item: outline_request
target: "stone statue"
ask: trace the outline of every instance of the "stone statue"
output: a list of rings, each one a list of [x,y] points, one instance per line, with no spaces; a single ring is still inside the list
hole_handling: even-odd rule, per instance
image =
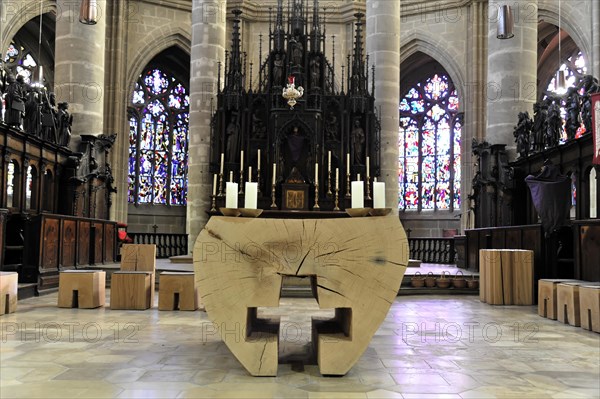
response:
[[[239,150],[238,146],[239,140],[239,129],[234,116],[229,123],[226,130],[226,156],[227,162],[234,163],[236,162]]]
[[[25,108],[24,131],[28,134],[38,137],[40,137],[41,131],[41,105],[39,92],[37,90],[33,90],[29,92],[27,101],[25,104]]]
[[[520,112],[518,116],[518,122],[517,126],[515,126],[513,134],[514,135],[517,146],[516,150],[520,157],[527,157],[529,153],[530,147],[530,140],[531,130],[533,126],[533,122],[529,116],[528,112]]]
[[[255,112],[252,116],[253,123],[252,127],[253,131],[253,138],[260,139],[264,138],[266,133],[266,127],[259,113],[260,112]]]
[[[283,59],[282,59],[280,54],[276,54],[273,63],[273,83],[272,81],[273,86],[281,86],[282,84],[283,70]]]
[[[71,136],[71,129],[73,118],[68,111],[69,105],[67,102],[62,102],[58,104],[58,109],[57,126],[58,132],[57,136],[58,138],[57,144],[64,147],[68,147]]]
[[[57,143],[57,114],[58,112],[56,108],[56,98],[55,93],[51,92],[47,95],[42,95],[42,110],[41,117],[42,127],[41,138],[47,141]]]
[[[23,122],[23,118],[25,111],[25,90],[23,82],[23,76],[19,75],[16,79],[10,74],[7,79],[8,86],[6,92],[6,105],[5,120],[6,124],[20,129]]]
[[[362,165],[363,163],[363,156],[364,150],[365,136],[364,131],[360,125],[360,120],[356,119],[354,122],[354,127],[351,133],[351,137],[353,145],[354,156],[353,157],[355,164]]]
[[[549,103],[547,116],[547,120],[546,143],[546,147],[553,147],[557,146],[561,137],[562,129],[562,120],[560,112],[560,107],[556,102],[561,100],[555,100],[549,99]]]
[[[319,56],[313,56],[311,59],[310,64],[311,86],[312,88],[316,88],[320,87],[320,65],[321,65]]]
[[[533,107],[534,111],[533,132],[533,143],[532,150],[538,152],[543,151],[544,147],[544,137],[547,130],[547,110],[545,104],[542,102],[536,102]]]
[[[591,75],[584,75],[580,81],[577,87],[579,92],[581,90],[584,92],[581,96],[581,118],[585,128],[585,132],[592,132],[592,109],[591,94],[595,93],[600,92],[600,87],[598,84],[598,80]]]
[[[302,43],[300,41],[298,36],[295,36],[290,42],[292,48],[291,53],[291,58],[292,64],[297,65],[295,66],[300,66],[302,65],[302,61],[303,53],[304,52]]]
[[[327,140],[337,140],[338,136],[338,128],[337,117],[336,117],[334,112],[330,112],[325,123],[325,128],[326,136]]]
[[[580,121],[580,100],[579,95],[575,87],[570,87],[567,92],[565,97],[566,101],[566,111],[565,130],[567,135],[567,139],[571,139],[575,138],[577,132],[581,124]]]
[[[595,78],[591,75],[584,75],[577,86],[578,91],[583,88],[584,94],[591,94],[595,93],[600,92],[600,87],[597,79]]]

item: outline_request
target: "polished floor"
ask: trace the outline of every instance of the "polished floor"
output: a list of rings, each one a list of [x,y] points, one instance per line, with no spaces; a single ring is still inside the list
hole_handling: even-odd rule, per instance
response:
[[[330,314],[319,309],[314,299],[283,298],[277,313],[281,314],[280,361],[278,377],[250,377],[220,340],[204,312],[171,312],[154,309],[143,311],[113,311],[108,307],[90,310],[56,308],[56,294],[19,301],[17,313],[0,316],[1,333],[0,350],[0,398],[205,398],[494,398],[600,398],[600,334],[539,317],[534,306],[492,306],[480,303],[477,296],[399,296],[361,359],[345,377],[321,377],[317,365],[309,364],[310,316]]]

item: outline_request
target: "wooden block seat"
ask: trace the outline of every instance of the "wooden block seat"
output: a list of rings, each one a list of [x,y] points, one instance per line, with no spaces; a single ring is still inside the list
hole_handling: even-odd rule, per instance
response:
[[[161,272],[159,280],[159,299],[158,306],[159,310],[182,310],[193,311],[198,308],[198,291],[196,287],[194,273],[186,272]]]
[[[586,282],[577,281],[577,282],[558,283],[557,288],[557,320],[564,323],[577,327],[581,325],[579,291],[579,287],[583,285],[590,286],[595,286],[600,285],[600,283]]]
[[[150,303],[154,305],[154,301],[156,258],[156,244],[124,244],[121,249],[121,260],[120,271],[140,271],[151,272],[151,299]]]
[[[538,315],[554,320],[557,320],[557,283],[579,282],[581,280],[567,279],[540,279],[538,282]]]
[[[580,314],[581,327],[584,329],[600,333],[600,286],[582,285],[579,288]]]
[[[83,308],[88,309],[100,307],[105,305],[105,294],[106,272],[93,270],[70,270],[61,272],[60,271],[59,280],[58,307],[65,308]]]
[[[117,271],[112,274],[111,279],[111,284],[110,307],[114,310],[118,309],[127,310],[145,310],[152,307],[152,293],[154,289],[152,285],[153,277],[153,273],[146,271]]]
[[[2,315],[15,312],[17,307],[18,278],[18,272],[0,272],[0,315]]]

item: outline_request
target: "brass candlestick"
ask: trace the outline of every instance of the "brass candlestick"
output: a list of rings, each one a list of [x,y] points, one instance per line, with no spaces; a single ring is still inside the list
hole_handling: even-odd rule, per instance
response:
[[[352,197],[351,196],[350,183],[350,175],[348,172],[346,175],[347,184],[346,185],[346,193],[345,197],[348,198]]]
[[[328,185],[327,183],[328,188],[327,195],[332,195],[331,186],[331,168],[328,172]]]
[[[315,182],[315,204],[313,208],[313,210],[319,210],[320,208],[318,203],[319,189],[318,191],[319,186],[318,182]]]
[[[366,194],[366,199],[370,200],[373,198],[371,198],[370,181],[370,176],[367,176],[366,179],[366,183],[367,189]]]
[[[212,195],[211,198],[212,196],[212,206],[210,212],[214,212],[218,211],[216,209],[216,195]]]
[[[260,195],[261,192],[260,177],[260,169],[257,169],[257,191]]]
[[[272,202],[271,207],[272,209],[276,209],[277,207],[275,200],[276,200],[276,187],[274,182],[272,185],[271,194]]]
[[[334,211],[338,211],[340,210],[339,205],[339,188],[336,187],[335,192],[335,205],[333,209]]]
[[[243,186],[244,188],[243,180],[244,182],[243,173],[243,169],[241,169],[240,172],[240,184],[239,182],[240,188],[238,194],[244,194],[244,191]]]
[[[219,186],[218,197],[222,197],[224,196],[223,189],[223,174],[221,173],[219,173]]]

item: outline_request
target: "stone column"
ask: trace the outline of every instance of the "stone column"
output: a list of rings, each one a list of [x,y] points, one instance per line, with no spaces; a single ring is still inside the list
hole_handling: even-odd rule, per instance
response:
[[[529,111],[529,116],[533,116],[533,104],[536,100],[537,76],[537,22],[538,0],[516,0],[510,2],[514,17],[514,38],[501,40],[496,38],[497,32],[498,2],[490,2],[488,25],[488,54],[486,94],[487,98],[487,123],[485,135],[485,140],[492,144],[505,144],[511,160],[515,158],[516,148],[513,131],[516,124],[519,112]]]
[[[381,181],[386,182],[386,206],[391,207],[394,213],[397,214],[398,194],[399,190],[398,181],[398,146],[399,114],[398,110],[400,85],[400,1],[380,0],[366,0],[366,50],[370,57],[370,64],[376,66],[375,77],[375,105],[381,112]]]
[[[98,135],[103,133],[104,104],[105,38],[107,18],[106,7],[106,0],[98,0],[98,23],[94,25],[84,25],[79,22],[79,3],[72,0],[57,0],[56,40],[55,47],[55,90],[57,103],[65,101],[69,103],[69,110],[73,117],[71,148],[75,149],[79,142],[78,136],[87,134]]]
[[[216,98],[218,62],[223,62],[226,40],[226,0],[194,0],[192,8],[192,35],[190,81],[190,106],[188,180],[187,228],[188,236],[188,249],[192,251],[197,236],[208,220],[206,211],[210,209],[210,196],[212,192],[212,177],[209,172],[210,140],[211,98]]]

